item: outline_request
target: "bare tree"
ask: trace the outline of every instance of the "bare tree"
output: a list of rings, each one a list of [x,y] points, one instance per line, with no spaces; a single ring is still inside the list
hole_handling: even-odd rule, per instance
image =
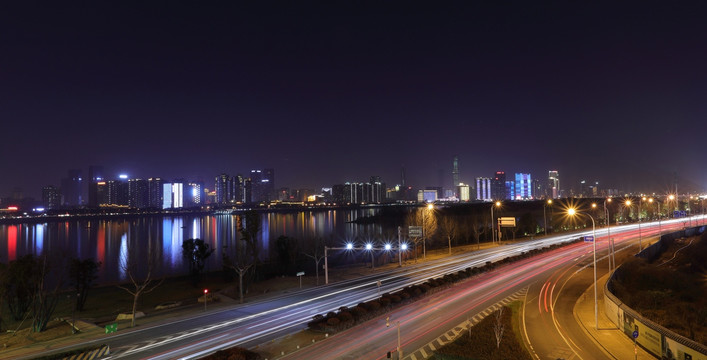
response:
[[[222,257],[224,266],[233,270],[238,274],[239,278],[239,301],[242,305],[243,301],[244,293],[243,279],[248,270],[253,266],[252,262],[245,260],[248,256],[241,256],[235,261],[231,260],[227,254],[223,253]],[[239,254],[243,253],[241,251]]]
[[[62,285],[64,276],[63,267],[58,264],[61,260],[56,258],[49,260],[46,255],[34,259],[38,272],[35,273],[37,277],[35,282],[34,297],[31,308],[32,318],[32,330],[35,332],[41,332],[46,330],[47,326],[58,303],[59,297],[58,293]],[[48,289],[48,284],[52,284],[52,288]]]
[[[469,217],[469,225],[472,235],[476,241],[477,249],[480,248],[480,236],[486,232],[486,226],[481,224],[486,224],[484,217],[476,213]]]
[[[146,268],[146,274],[140,278],[138,264],[142,263],[137,257],[134,251],[130,251],[120,259],[120,267],[130,280],[130,284],[127,286],[118,285],[118,287],[124,290],[133,296],[132,316],[131,321],[131,327],[135,327],[135,317],[137,305],[140,296],[151,292],[164,282],[164,277],[157,279],[155,277],[156,269],[158,262],[159,255],[153,248],[151,242],[148,242]],[[129,245],[128,248],[134,249],[139,247]]]
[[[458,224],[457,219],[450,215],[446,215],[448,216],[443,216],[440,222],[440,230],[443,235],[448,241],[448,253],[450,256],[452,252],[451,247],[451,240],[457,237],[460,230]]]
[[[496,340],[497,346],[498,349],[500,347],[500,343],[502,339],[505,326],[503,321],[503,317],[504,307],[501,307],[495,314],[494,332]]]
[[[319,283],[319,266],[320,262],[324,257],[324,247],[326,246],[322,238],[316,237],[313,242],[313,245],[310,253],[304,253],[305,256],[312,258],[315,262],[316,284],[318,287]]]

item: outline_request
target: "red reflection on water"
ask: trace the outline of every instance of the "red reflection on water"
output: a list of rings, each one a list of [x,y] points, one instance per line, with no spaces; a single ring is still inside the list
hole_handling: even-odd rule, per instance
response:
[[[105,240],[106,233],[105,226],[104,222],[99,225],[99,229],[97,233],[97,261],[103,264],[105,264],[105,244],[106,238]]]
[[[18,228],[18,226],[8,226],[8,260],[11,261],[16,260]]]

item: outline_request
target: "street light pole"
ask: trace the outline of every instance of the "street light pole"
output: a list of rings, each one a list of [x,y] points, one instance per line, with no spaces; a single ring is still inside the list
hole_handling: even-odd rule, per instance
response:
[[[598,330],[598,309],[597,286],[597,281],[596,258],[596,231],[595,222],[592,216],[588,214],[582,214],[587,216],[591,219],[593,228],[592,232],[593,234],[593,259],[594,267],[593,265],[594,271],[594,302],[595,324],[595,329]],[[570,216],[575,216],[573,215],[578,214],[574,208],[567,209]],[[592,204],[592,207],[596,208],[596,204]]]
[[[328,258],[327,254],[328,248],[326,245],[324,248],[324,261],[325,279],[325,285],[328,285]]]
[[[400,325],[400,321],[396,321],[397,333],[397,345],[398,359],[403,359],[403,354],[401,346]],[[390,327],[390,318],[389,315],[386,319],[386,327]]]
[[[544,226],[545,236],[547,236],[547,227],[546,210],[547,206],[551,206],[552,202],[552,199],[549,199],[543,207],[544,222]]]
[[[609,255],[608,259],[609,265],[609,272],[611,272],[615,266],[614,250],[613,243],[610,233],[610,225],[611,219],[609,210],[607,206],[607,202],[611,202],[611,198],[607,198],[609,199],[604,200],[604,208],[607,225],[608,249]]]

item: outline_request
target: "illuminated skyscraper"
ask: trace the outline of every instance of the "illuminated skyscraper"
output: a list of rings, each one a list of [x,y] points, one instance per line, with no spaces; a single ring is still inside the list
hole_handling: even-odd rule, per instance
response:
[[[229,203],[231,195],[229,190],[230,186],[230,177],[224,173],[219,175],[215,179],[216,204],[225,204]]]
[[[465,202],[470,200],[470,186],[462,183],[458,183],[460,184],[457,187],[457,192],[459,195],[459,200]]]
[[[455,155],[453,159],[453,166],[452,175],[453,185],[453,189],[457,189],[455,188],[460,185],[459,174],[459,169],[458,156]],[[458,190],[455,195],[459,198],[459,195]]]
[[[526,173],[515,173],[515,191],[514,200],[528,200],[533,198],[532,188],[532,184],[531,175]]]
[[[263,174],[261,170],[251,170],[250,175],[251,184],[250,198],[245,202],[252,203],[257,203],[263,200],[264,196],[263,195]]]
[[[489,201],[493,201],[491,189],[492,180],[489,178],[478,177],[476,180],[476,200]],[[499,200],[503,198],[497,198]]]
[[[149,203],[149,207],[154,208],[162,208],[163,202],[163,186],[162,188],[163,180],[157,176],[156,178],[149,178],[148,181]]]
[[[560,197],[560,184],[559,175],[558,171],[554,170],[553,171],[549,171],[548,176],[548,196],[553,199],[556,199]]]
[[[128,196],[128,206],[132,208],[145,208],[149,206],[149,188],[148,181],[141,179],[130,179],[128,182],[129,195]]]
[[[262,177],[261,182],[262,188],[261,201],[265,201],[268,202],[275,198],[275,178],[274,169],[270,168],[265,168],[262,172]]]

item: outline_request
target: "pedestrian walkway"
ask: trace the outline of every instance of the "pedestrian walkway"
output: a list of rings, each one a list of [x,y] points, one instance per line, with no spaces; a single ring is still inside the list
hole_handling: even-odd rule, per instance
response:
[[[604,313],[604,286],[609,277],[609,273],[603,277],[597,280],[598,286],[598,330],[596,330],[594,315],[594,289],[593,285],[589,287],[577,301],[574,310],[574,317],[590,338],[600,347],[608,358],[624,360],[631,359],[645,360],[657,359],[638,345],[634,354],[634,342],[619,329]]]

